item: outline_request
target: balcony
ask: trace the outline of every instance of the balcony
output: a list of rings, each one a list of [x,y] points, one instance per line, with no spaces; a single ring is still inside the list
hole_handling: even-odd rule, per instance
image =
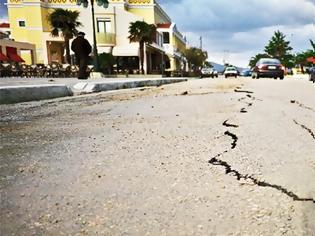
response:
[[[116,34],[112,33],[96,33],[96,36],[97,44],[106,45],[115,45],[116,43]]]

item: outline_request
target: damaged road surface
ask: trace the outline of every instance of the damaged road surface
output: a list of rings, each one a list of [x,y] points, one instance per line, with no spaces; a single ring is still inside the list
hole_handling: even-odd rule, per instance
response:
[[[238,79],[203,79],[153,88],[118,91],[45,101],[0,106],[0,194],[1,198],[0,217],[0,235],[305,235],[315,235],[315,134],[315,89],[312,84],[299,80],[272,80],[268,79],[254,80],[242,78]]]

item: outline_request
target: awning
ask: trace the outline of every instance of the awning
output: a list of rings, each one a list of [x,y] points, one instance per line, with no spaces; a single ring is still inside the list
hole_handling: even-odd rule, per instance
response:
[[[0,61],[9,61],[8,57],[3,54],[0,52]]]
[[[314,63],[315,65],[315,57],[310,57],[306,59],[308,63],[309,62]]]
[[[131,46],[115,46],[113,49],[113,56],[139,56],[139,47],[137,46],[133,46],[129,45]]]
[[[8,57],[11,61],[18,62],[26,62],[17,54],[13,53],[9,53],[8,56]]]

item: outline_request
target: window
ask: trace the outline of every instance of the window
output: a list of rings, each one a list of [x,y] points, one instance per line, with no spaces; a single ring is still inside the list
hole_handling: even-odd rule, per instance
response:
[[[111,31],[111,23],[110,19],[97,19],[97,32],[100,33],[110,33]]]
[[[169,32],[163,32],[163,42],[167,44],[170,43]]]
[[[19,27],[25,27],[25,21],[24,20],[20,20],[18,21]]]

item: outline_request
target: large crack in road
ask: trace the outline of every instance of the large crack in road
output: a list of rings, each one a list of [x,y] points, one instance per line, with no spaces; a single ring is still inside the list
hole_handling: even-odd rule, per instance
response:
[[[311,198],[302,198],[300,197],[296,194],[279,185],[271,184],[267,182],[258,180],[252,176],[247,174],[245,175],[234,169],[226,162],[216,158],[217,157],[214,157],[209,160],[209,164],[223,166],[225,169],[225,173],[228,174],[232,174],[236,177],[238,181],[242,179],[245,180],[250,180],[254,184],[261,187],[267,187],[275,189],[283,193],[291,198],[295,201],[309,201],[315,203],[315,199]]]
[[[293,100],[289,101],[293,104],[296,104],[300,107],[305,109],[310,110],[314,112],[315,112],[315,109],[314,109],[303,104],[295,100]]]
[[[224,134],[232,138],[231,148],[222,152],[218,154],[214,157],[209,160],[208,163],[215,166],[221,166],[225,168],[225,174],[231,174],[236,177],[238,181],[242,180],[251,181],[255,185],[261,187],[268,188],[272,188],[286,195],[291,198],[295,201],[307,202],[311,202],[315,204],[315,198],[304,198],[299,196],[295,193],[280,185],[272,184],[265,181],[261,181],[252,176],[252,175],[240,173],[238,170],[232,168],[232,166],[225,161],[218,158],[231,151],[236,148],[238,140],[239,139],[237,135],[227,130]],[[312,136],[315,140],[315,135],[312,130],[294,120],[295,123],[308,131]],[[231,127],[236,128],[240,127],[237,125],[229,124],[227,119],[221,124],[226,127]],[[254,93],[250,91],[236,89],[233,91],[237,92]],[[248,103],[248,106],[252,106],[252,103]],[[253,98],[251,95],[247,98]],[[260,99],[255,99],[258,100]]]
[[[229,131],[226,131],[224,134],[231,137],[233,140],[233,142],[231,144],[231,149],[235,149],[237,145],[238,138],[237,135],[234,134]]]
[[[314,140],[315,138],[315,133],[309,128],[304,125],[299,123],[295,120],[294,119],[294,123],[298,125],[310,133],[310,134],[313,138]]]
[[[222,125],[226,127],[230,127],[237,128],[240,126],[236,125],[235,125],[227,122],[230,120],[225,120]]]

